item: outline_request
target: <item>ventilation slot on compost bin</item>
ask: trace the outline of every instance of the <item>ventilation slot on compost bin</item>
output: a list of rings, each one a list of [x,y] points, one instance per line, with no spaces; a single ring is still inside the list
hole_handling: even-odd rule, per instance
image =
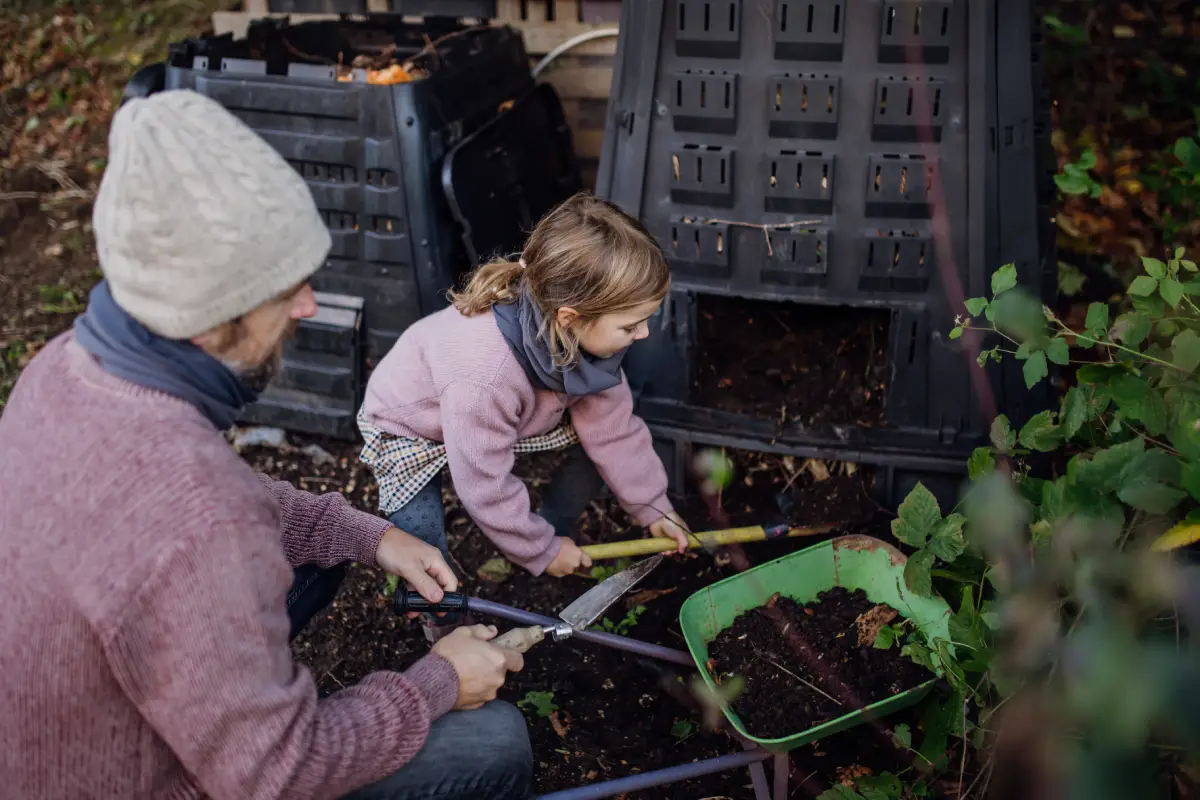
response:
[[[898,0],[884,3],[879,52],[879,61],[885,63],[903,63],[922,62],[928,64],[945,64],[950,62],[950,47],[955,25],[952,0]]]
[[[865,208],[867,216],[906,219],[929,219],[932,215],[932,197],[937,187],[937,161],[927,161],[923,155],[876,154],[869,158]]]
[[[675,202],[699,205],[709,205],[726,208],[733,205],[733,171],[734,153],[732,149],[713,145],[686,144],[671,155],[671,197]]]
[[[728,277],[730,260],[730,230],[728,225],[723,223],[707,223],[691,217],[672,218],[669,235],[661,244],[671,266],[673,272],[685,275],[718,278]]]
[[[835,176],[834,172],[835,160],[834,156],[812,151],[802,152],[784,150],[765,157],[763,164],[763,181],[762,186],[765,210],[786,213],[815,214],[827,214],[831,212]]]
[[[675,7],[676,14],[675,27],[676,51],[680,56],[718,58],[740,58],[740,52],[742,0],[676,0]]]
[[[926,232],[901,230],[874,231],[863,237],[860,243],[862,256],[859,286],[863,289],[909,292],[922,292],[926,290],[935,265],[935,250],[933,237]]]
[[[692,403],[786,424],[798,423],[815,428],[837,425],[857,425],[872,428],[884,426],[885,387],[889,366],[887,355],[890,317],[889,311],[816,306],[701,295],[697,299],[697,346]]]
[[[737,104],[737,76],[730,73],[700,70],[686,70],[674,76],[675,85],[672,100],[672,117],[675,130],[714,133],[735,133],[737,126],[736,116]]]
[[[795,76],[786,74],[772,77],[768,81],[768,92],[769,136],[780,138],[836,139],[838,130],[838,109],[840,77],[827,75],[805,75]]]
[[[943,135],[943,123],[947,102],[947,84],[940,79],[902,78],[877,78],[872,133],[873,140],[883,142],[941,142]]]
[[[775,58],[786,60],[821,61],[842,61],[845,21],[844,0],[776,0],[774,20]]]
[[[761,273],[762,283],[792,286],[821,286],[827,277],[830,252],[830,232],[826,229],[811,228],[807,229],[793,228],[768,231],[769,253]]]

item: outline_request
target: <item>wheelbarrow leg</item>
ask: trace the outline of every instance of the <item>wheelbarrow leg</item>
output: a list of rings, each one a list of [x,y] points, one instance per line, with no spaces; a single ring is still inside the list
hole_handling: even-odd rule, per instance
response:
[[[774,800],[787,800],[789,792],[790,757],[786,752],[774,755]]]
[[[762,762],[755,762],[748,767],[750,773],[755,796],[755,800],[773,800],[770,792],[764,767]],[[747,740],[742,741],[744,749],[749,750],[755,749],[757,745]]]

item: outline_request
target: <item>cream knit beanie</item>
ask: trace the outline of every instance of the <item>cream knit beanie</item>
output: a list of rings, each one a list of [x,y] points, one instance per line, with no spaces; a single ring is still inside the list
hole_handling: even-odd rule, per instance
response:
[[[193,91],[172,90],[128,101],[114,116],[109,136],[109,161],[94,205],[93,220],[100,265],[116,303],[149,329],[171,339],[187,339],[236,318],[308,279],[324,262],[332,243],[305,182],[272,147],[217,102]]]

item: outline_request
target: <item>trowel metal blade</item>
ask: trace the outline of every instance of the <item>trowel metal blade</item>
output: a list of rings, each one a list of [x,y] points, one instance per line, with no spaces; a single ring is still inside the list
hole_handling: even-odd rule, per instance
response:
[[[559,616],[576,630],[582,630],[597,619],[615,602],[657,566],[662,560],[662,555],[654,555],[635,564],[624,570],[609,577],[583,594],[564,609]]]

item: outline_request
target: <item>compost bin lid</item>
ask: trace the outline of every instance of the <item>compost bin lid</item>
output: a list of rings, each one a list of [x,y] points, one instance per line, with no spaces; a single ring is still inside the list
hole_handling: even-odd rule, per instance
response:
[[[270,0],[267,7],[271,13],[359,14],[386,13],[426,17],[440,16],[447,17],[466,17],[482,19],[489,19],[497,16],[496,0]]]

